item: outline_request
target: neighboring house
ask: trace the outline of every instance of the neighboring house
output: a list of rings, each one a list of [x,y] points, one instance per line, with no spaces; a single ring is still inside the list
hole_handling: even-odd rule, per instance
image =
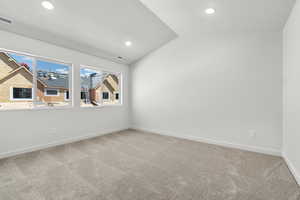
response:
[[[100,75],[98,74],[92,74],[88,77],[82,78],[81,81],[82,88],[81,89],[81,98],[83,102],[87,103],[91,103],[95,105],[108,103],[116,103],[118,102],[120,97],[119,84],[119,80],[117,76],[113,74],[105,73],[104,73]]]
[[[6,53],[0,51],[0,103],[19,102],[29,102],[33,100],[32,90],[33,86],[33,75],[28,66],[19,64],[11,57]],[[63,102],[68,101],[69,97],[68,86],[68,78],[46,78],[37,78],[37,101],[43,103],[50,103]]]
[[[59,102],[68,101],[69,99],[69,89],[68,91],[69,85],[69,79],[65,78],[52,78],[42,79],[40,78],[41,81],[45,83],[47,87],[45,89],[44,87],[43,93],[42,95],[38,95],[38,98],[41,98],[41,101],[52,102]]]

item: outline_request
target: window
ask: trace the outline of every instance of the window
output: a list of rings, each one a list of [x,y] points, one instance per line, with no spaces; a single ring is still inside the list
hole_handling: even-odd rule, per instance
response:
[[[109,93],[107,92],[103,92],[102,94],[102,98],[106,100],[109,99]]]
[[[45,96],[59,96],[59,90],[57,89],[45,89]]]
[[[69,100],[71,88],[70,87],[71,79],[70,74],[71,76],[71,66],[63,63],[50,61],[47,60],[37,59],[36,64],[36,79],[38,80],[37,89],[38,92],[36,105],[39,107],[64,107],[72,105]],[[42,91],[44,91],[44,95],[42,95]],[[66,97],[66,92],[68,94]]]
[[[80,69],[81,87],[81,107],[94,107],[103,105],[107,105],[120,104],[119,94],[120,92],[120,81],[121,73],[114,73],[106,71],[99,69],[87,67],[83,67]],[[118,96],[114,95],[118,92]]]
[[[65,91],[65,100],[69,100],[69,91],[67,91],[69,90]]]
[[[66,91],[71,92],[71,76],[72,65],[46,59],[38,58],[33,56],[29,56],[13,52],[14,51],[6,51],[0,50],[0,110],[19,109],[26,109],[41,108],[70,106],[73,103],[69,101],[69,93],[67,98],[65,98]]]
[[[32,88],[13,88],[12,92],[13,94],[12,96],[14,97],[11,99],[16,100],[32,100]]]
[[[34,86],[33,82],[34,58],[27,56],[10,52],[5,52],[0,50],[0,110],[23,109],[29,109],[33,108]]]
[[[82,90],[81,95],[81,100],[87,99],[87,92],[83,92]]]
[[[116,93],[115,95],[115,99],[118,100],[119,100],[119,93]]]

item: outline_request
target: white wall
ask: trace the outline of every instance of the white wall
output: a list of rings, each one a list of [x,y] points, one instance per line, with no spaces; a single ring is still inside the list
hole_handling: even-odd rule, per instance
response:
[[[300,184],[300,4],[299,0],[298,0],[287,23],[285,27],[283,36],[284,40],[283,50],[284,54],[284,94],[284,126],[283,149],[283,154],[292,171]]]
[[[128,87],[128,66],[114,63],[109,61],[70,50],[39,41],[27,38],[6,32],[0,30],[0,48],[30,53],[36,55],[43,56],[73,63],[75,64],[74,73],[74,90],[75,102],[75,108],[62,110],[49,110],[9,111],[0,111],[0,157],[14,154],[20,152],[43,147],[49,144],[58,144],[67,141],[75,140],[81,138],[91,135],[106,133],[129,128]],[[98,66],[111,71],[123,72],[123,81],[124,106],[116,106],[104,107],[96,109],[90,108],[79,108],[80,101],[79,99],[80,91],[79,64],[83,64],[98,67]]]
[[[196,139],[214,143],[221,143],[227,145],[274,154],[280,154],[282,142],[282,33],[247,33],[208,35],[193,34],[181,35],[175,40],[149,55],[131,67],[132,85],[132,127],[134,128]],[[250,137],[254,131],[257,137]]]

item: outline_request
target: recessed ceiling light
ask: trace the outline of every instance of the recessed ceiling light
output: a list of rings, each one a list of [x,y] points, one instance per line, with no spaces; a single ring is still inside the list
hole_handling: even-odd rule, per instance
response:
[[[131,41],[127,41],[126,40],[125,45],[128,47],[132,46],[132,42]]]
[[[54,5],[49,1],[43,1],[41,4],[45,9],[52,10],[54,9]]]
[[[211,8],[207,8],[205,11],[206,14],[211,15],[215,13],[215,9]]]

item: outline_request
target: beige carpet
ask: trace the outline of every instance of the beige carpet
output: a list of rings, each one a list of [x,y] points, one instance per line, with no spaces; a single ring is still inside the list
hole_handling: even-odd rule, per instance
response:
[[[146,200],[300,200],[300,191],[283,160],[277,157],[242,151],[169,137],[129,130],[67,145],[61,146],[6,159],[0,160],[0,200],[7,200]]]

